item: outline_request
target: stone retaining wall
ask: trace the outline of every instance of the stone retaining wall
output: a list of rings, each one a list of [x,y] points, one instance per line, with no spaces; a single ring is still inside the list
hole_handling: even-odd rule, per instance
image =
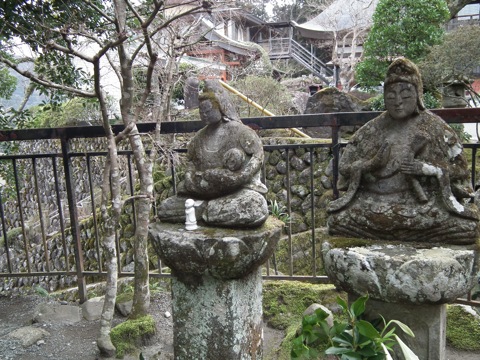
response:
[[[292,233],[299,233],[311,228],[324,226],[326,217],[322,210],[332,197],[331,180],[330,150],[326,148],[314,148],[313,153],[313,162],[314,192],[310,192],[310,162],[311,157],[309,149],[298,149],[287,151],[290,162],[290,185],[291,219],[289,223]],[[36,231],[34,236],[29,236],[28,257],[24,250],[22,230],[12,233],[10,254],[14,272],[27,272],[27,256],[30,261],[32,272],[45,271],[47,267],[43,242]],[[287,197],[287,152],[283,150],[266,151],[266,162],[265,177],[269,191],[267,195],[269,202],[276,201],[286,213]],[[133,242],[134,228],[132,220],[133,212],[131,205],[126,205],[121,218],[119,232],[120,266],[125,271],[133,271]],[[93,216],[89,215],[80,221],[80,235],[82,243],[85,271],[99,271],[96,234]],[[57,276],[16,278],[0,280],[0,292],[16,287],[30,286],[37,284],[50,291],[75,284],[75,277]],[[61,232],[56,231],[48,233],[45,240],[48,247],[50,271],[67,271],[65,255]],[[172,194],[172,179],[169,171],[155,174],[155,190],[157,194],[157,203]],[[315,139],[281,138],[268,138],[263,141],[267,145],[314,143]],[[65,234],[68,263],[68,270],[75,272],[73,245],[71,231],[67,228]],[[89,195],[88,183],[84,188],[86,172],[76,172],[76,190],[79,197]],[[7,272],[7,260],[3,243],[0,246],[0,272]],[[151,250],[151,269],[156,268],[156,254]],[[315,219],[311,219],[311,208],[312,196],[316,208]],[[182,178],[181,167],[177,171],[178,181]],[[45,184],[47,184],[48,171],[44,170]],[[101,231],[101,219],[97,216],[99,231]],[[101,232],[98,236],[101,242]],[[53,222],[49,226],[56,226]],[[25,197],[29,198],[26,191]],[[100,173],[93,175],[98,177]],[[102,252],[100,247],[100,258]]]

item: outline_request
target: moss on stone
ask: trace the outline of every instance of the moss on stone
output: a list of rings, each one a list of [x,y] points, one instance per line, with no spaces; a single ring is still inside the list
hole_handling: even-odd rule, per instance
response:
[[[278,350],[273,354],[265,354],[265,360],[290,360],[291,343],[301,325],[303,314],[307,307],[314,303],[319,303],[329,308],[333,308],[337,307],[336,302],[337,295],[345,299],[347,294],[336,291],[334,286],[330,284],[315,284],[293,281],[265,281],[263,287],[263,309],[264,317],[270,326],[278,329],[285,330],[285,336]]]
[[[10,247],[12,244],[12,242],[15,242],[19,236],[20,237],[22,235],[23,231],[21,227],[17,227],[7,231],[7,237],[9,245]],[[0,236],[0,246],[2,247],[5,245],[3,236]]]
[[[265,281],[263,288],[263,310],[265,319],[271,327],[283,330],[301,321],[303,313],[307,307],[314,303],[319,303],[328,306],[335,303],[336,298],[339,294],[331,284],[315,284],[293,281]]]
[[[123,303],[134,300],[133,299],[133,292],[126,292],[119,294],[116,298],[116,303],[120,304]]]
[[[118,325],[112,329],[110,335],[112,342],[116,349],[117,358],[123,358],[127,354],[134,352],[136,348],[147,343],[150,338],[156,333],[156,328],[154,318],[148,315],[134,320],[128,320]]]
[[[447,342],[453,347],[459,349],[473,351],[480,350],[480,322],[479,318],[467,312],[460,306],[455,306],[451,305],[447,307],[447,328],[446,332]]]

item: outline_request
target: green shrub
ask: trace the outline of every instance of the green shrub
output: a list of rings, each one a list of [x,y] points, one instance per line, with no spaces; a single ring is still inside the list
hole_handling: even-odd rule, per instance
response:
[[[382,360],[393,351],[393,346],[398,344],[405,360],[419,359],[402,341],[395,333],[397,325],[405,333],[410,336],[414,336],[410,328],[398,320],[390,320],[388,323],[381,317],[381,329],[377,329],[372,323],[361,318],[366,308],[367,296],[360,297],[349,306],[345,300],[338,298],[338,303],[347,317],[346,321],[334,320],[331,327],[327,321],[329,314],[320,308],[311,315],[303,316],[301,332],[292,342],[291,359],[316,359],[320,354],[319,346],[328,347],[322,352],[326,355],[333,355],[342,360],[360,359],[371,360]]]

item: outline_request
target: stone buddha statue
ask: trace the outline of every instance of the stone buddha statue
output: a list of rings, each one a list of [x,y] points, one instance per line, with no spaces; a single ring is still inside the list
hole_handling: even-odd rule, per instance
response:
[[[449,125],[439,117],[425,109],[422,99],[422,82],[417,66],[405,58],[399,58],[392,63],[388,69],[384,85],[384,96],[386,111],[360,128],[351,139],[341,157],[339,165],[339,189],[346,191],[340,198],[330,203],[328,226],[330,235],[383,240],[413,241],[434,243],[475,244],[479,234],[479,211],[471,201],[474,195],[469,179],[469,173],[459,138]]]
[[[264,195],[267,191],[266,187],[260,180],[260,172],[264,157],[262,142],[255,132],[241,122],[226,92],[218,82],[211,80],[207,80],[202,94],[199,95],[199,111],[201,119],[207,124],[194,137],[188,145],[185,178],[183,182],[179,184],[177,195],[167,199],[161,203],[158,211],[160,219],[164,221],[175,222],[185,221],[185,200],[191,198],[195,200],[196,218],[209,225],[232,227],[255,227],[264,223],[268,216],[268,208]]]

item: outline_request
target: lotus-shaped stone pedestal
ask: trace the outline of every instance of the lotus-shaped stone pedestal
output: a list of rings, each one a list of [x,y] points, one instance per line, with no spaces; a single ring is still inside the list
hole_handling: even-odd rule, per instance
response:
[[[262,359],[262,280],[260,267],[273,252],[281,234],[283,222],[270,217],[261,227],[250,229],[232,229],[208,227],[201,227],[193,231],[185,231],[183,224],[156,223],[151,225],[150,232],[151,242],[162,261],[172,269],[172,289],[174,332],[174,352],[176,360],[205,359],[239,360]]]
[[[343,240],[332,238],[323,242],[322,251],[325,270],[331,281],[339,288],[346,291],[351,299],[368,293],[370,297],[367,313],[368,317],[375,318],[381,315],[388,320],[393,319],[399,320],[409,325],[415,334],[415,338],[403,338],[421,360],[445,360],[445,350],[446,305],[469,292],[477,278],[477,251],[473,248],[448,246],[450,247],[401,243],[372,242],[368,244],[363,240],[356,241],[348,238]]]

